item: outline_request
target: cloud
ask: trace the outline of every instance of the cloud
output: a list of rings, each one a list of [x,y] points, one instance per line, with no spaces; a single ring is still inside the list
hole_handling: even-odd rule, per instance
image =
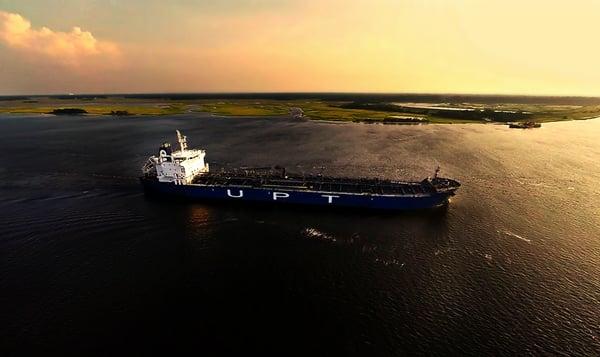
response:
[[[0,42],[10,48],[24,53],[28,55],[42,56],[47,60],[52,60],[63,65],[76,67],[89,60],[101,60],[113,63],[119,59],[120,51],[116,44],[108,41],[101,41],[95,38],[91,32],[83,30],[79,27],[73,27],[70,32],[54,31],[46,27],[36,29],[32,28],[30,21],[18,14],[0,11]]]

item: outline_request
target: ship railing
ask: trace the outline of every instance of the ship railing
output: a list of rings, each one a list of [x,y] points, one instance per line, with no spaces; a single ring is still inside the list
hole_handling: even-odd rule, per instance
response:
[[[197,177],[195,182],[211,185],[230,185],[252,187],[274,187],[294,189],[309,189],[319,191],[357,193],[389,194],[410,195],[414,195],[435,192],[437,188],[430,183],[409,183],[395,182],[387,180],[365,179],[343,179],[338,178],[313,176],[305,177],[294,176],[290,178],[284,178],[277,176],[255,176],[248,174],[242,174],[230,172],[222,173],[211,173]]]
[[[155,164],[153,160],[153,157],[150,157],[146,162],[142,168],[142,171],[146,174],[154,168]]]

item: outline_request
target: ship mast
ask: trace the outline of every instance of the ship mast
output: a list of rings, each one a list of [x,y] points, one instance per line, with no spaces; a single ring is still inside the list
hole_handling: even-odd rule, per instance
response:
[[[180,131],[178,130],[176,130],[179,144],[180,146],[180,151],[183,152],[187,149],[187,140],[186,136],[182,135]]]

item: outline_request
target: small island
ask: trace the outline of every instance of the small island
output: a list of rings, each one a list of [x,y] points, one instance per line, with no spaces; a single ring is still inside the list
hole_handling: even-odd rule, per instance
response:
[[[60,109],[55,109],[48,114],[61,115],[80,115],[89,113],[84,109],[78,108],[58,108]]]
[[[112,110],[109,114],[109,115],[118,116],[128,116],[133,115],[133,114],[126,110]]]
[[[352,121],[356,123],[377,124],[428,124],[429,120],[424,117],[416,117],[394,116],[390,116],[383,118],[375,119],[369,118],[359,119],[355,119]]]
[[[525,121],[527,122],[512,122],[508,123],[509,128],[523,129],[540,128],[542,123],[538,123],[530,121]]]

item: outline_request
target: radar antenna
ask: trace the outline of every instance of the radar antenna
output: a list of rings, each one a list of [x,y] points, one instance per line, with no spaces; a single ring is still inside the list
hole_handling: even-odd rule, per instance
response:
[[[178,130],[176,130],[179,144],[180,146],[180,151],[182,152],[186,150],[187,148],[187,140],[186,136],[182,135],[180,131]]]

